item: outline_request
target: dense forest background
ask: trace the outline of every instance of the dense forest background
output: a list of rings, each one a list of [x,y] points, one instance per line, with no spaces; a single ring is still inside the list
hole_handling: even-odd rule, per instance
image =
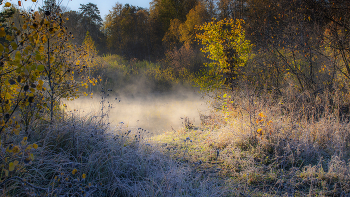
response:
[[[236,0],[238,1],[222,0],[213,1],[185,0],[172,1],[168,0],[153,0],[150,5],[150,9],[146,9],[127,4],[123,5],[118,3],[112,8],[104,20],[100,17],[98,9],[94,4],[81,5],[80,11],[68,11],[63,14],[70,19],[66,24],[75,39],[71,41],[81,45],[88,30],[100,54],[117,54],[128,60],[145,60],[153,62],[163,61],[162,67],[171,67],[177,72],[182,69],[186,69],[193,73],[197,73],[204,68],[203,63],[210,61],[200,51],[201,43],[196,35],[202,32],[198,27],[213,20],[234,19],[243,19],[245,22],[243,26],[246,38],[253,45],[250,56],[245,66],[237,74],[237,80],[246,80],[258,88],[265,88],[278,91],[288,83],[292,82],[301,90],[309,90],[316,91],[321,89],[333,87],[334,83],[339,82],[343,86],[347,85],[342,80],[348,80],[350,73],[349,61],[348,34],[349,3],[345,1],[320,1],[312,0],[274,1]],[[234,59],[228,47],[224,55],[227,60]]]

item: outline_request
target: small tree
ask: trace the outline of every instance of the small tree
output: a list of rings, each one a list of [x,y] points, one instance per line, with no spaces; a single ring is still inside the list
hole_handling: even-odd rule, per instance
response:
[[[244,21],[242,20],[224,19],[219,21],[214,20],[197,28],[202,32],[196,35],[196,36],[203,45],[201,51],[207,54],[207,58],[211,60],[211,62],[205,64],[207,68],[204,72],[202,76],[197,82],[202,88],[215,89],[225,87],[234,88],[234,80],[240,75],[244,75],[244,73],[239,69],[245,65],[249,57],[252,46],[249,41],[245,39],[245,32],[243,28]]]
[[[82,47],[78,48],[73,46],[68,42],[68,38],[72,36],[67,31],[63,25],[65,20],[60,12],[50,11],[45,11],[44,16],[40,16],[38,12],[34,17],[34,22],[33,27],[38,31],[33,31],[35,35],[34,36],[38,38],[39,47],[36,52],[36,60],[38,64],[38,68],[40,78],[43,82],[39,81],[39,85],[45,83],[48,87],[46,92],[47,96],[44,96],[49,103],[50,116],[50,120],[53,121],[54,111],[61,98],[76,98],[77,96],[78,89],[80,85],[78,76],[75,74],[83,74],[85,66],[79,63],[85,58],[87,53]],[[85,85],[84,81],[82,85]]]
[[[91,77],[93,72],[98,69],[97,67],[98,65],[102,65],[101,58],[97,56],[98,52],[96,48],[95,43],[91,36],[90,35],[89,31],[87,31],[85,38],[83,42],[82,46],[85,52],[85,57],[82,63],[84,63],[84,64],[88,70],[88,79],[90,84],[89,91],[91,94],[92,92],[92,85],[94,85],[96,81],[97,80],[92,78],[94,77]],[[83,93],[86,95],[87,95],[87,93]]]
[[[11,117],[20,109],[24,110],[29,107],[33,107],[38,111],[42,111],[46,108],[50,113],[50,120],[53,120],[55,107],[61,98],[74,98],[78,96],[78,89],[82,83],[85,87],[88,82],[96,82],[83,76],[85,66],[79,62],[84,59],[87,53],[83,48],[74,47],[66,41],[72,36],[66,31],[64,25],[64,19],[60,13],[48,10],[42,13],[36,12],[31,14],[17,10],[17,18],[13,18],[7,17],[0,27],[0,39],[2,39],[0,46],[0,82],[1,86],[0,97],[1,114],[4,118],[0,124],[0,131],[3,131],[12,122]],[[10,9],[11,4],[8,1],[5,5],[5,12]]]
[[[82,74],[85,74],[84,65],[79,63],[85,57],[86,53],[82,48],[76,48],[67,42],[69,35],[64,26],[64,19],[59,12],[52,12],[52,10],[47,10],[43,13],[39,12],[29,13],[11,8],[11,2],[5,2],[5,11],[0,15],[6,18],[1,21],[0,28],[0,148],[7,151],[1,151],[0,158],[7,158],[0,161],[1,170],[2,184],[4,184],[13,177],[23,174],[25,165],[34,159],[33,150],[38,148],[38,144],[28,144],[27,139],[28,133],[25,133],[23,140],[19,143],[18,136],[23,130],[27,131],[30,124],[34,116],[43,117],[44,110],[48,110],[51,123],[54,117],[54,112],[61,98],[73,98],[78,96],[78,88],[83,84],[85,87],[92,79],[83,78]],[[10,9],[14,9],[15,12],[14,17],[10,17],[14,14],[8,14]]]

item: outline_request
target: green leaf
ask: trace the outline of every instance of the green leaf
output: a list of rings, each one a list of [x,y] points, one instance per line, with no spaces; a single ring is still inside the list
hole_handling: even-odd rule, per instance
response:
[[[42,58],[39,52],[37,51],[35,55],[36,60],[40,61]]]
[[[15,50],[19,47],[18,46],[15,42],[11,42],[11,45],[14,51]]]
[[[45,69],[44,65],[38,65],[37,68],[38,71],[43,71]]]
[[[20,51],[17,51],[15,55],[15,60],[18,61],[21,59],[21,55]]]
[[[10,41],[14,40],[14,36],[6,35],[6,40]]]
[[[31,70],[33,70],[37,69],[37,65],[36,64],[32,64],[30,67]]]

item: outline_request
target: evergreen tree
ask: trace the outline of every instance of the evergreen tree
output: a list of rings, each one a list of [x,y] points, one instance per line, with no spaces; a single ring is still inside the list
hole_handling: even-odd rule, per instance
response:
[[[56,2],[56,0],[45,0],[44,3],[44,5],[40,8],[39,6],[39,11],[41,12],[45,12],[46,16],[47,15],[50,13],[58,13],[62,12],[62,10],[59,2]]]
[[[81,16],[84,18],[86,18],[95,25],[99,27],[103,26],[102,25],[102,19],[100,15],[100,12],[96,4],[90,3],[86,4],[80,4],[81,7],[79,8],[81,13]]]

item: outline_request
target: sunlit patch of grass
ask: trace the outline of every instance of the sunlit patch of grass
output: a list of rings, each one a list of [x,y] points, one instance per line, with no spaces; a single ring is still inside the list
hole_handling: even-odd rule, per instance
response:
[[[321,115],[317,114],[312,115],[314,107],[310,104],[290,100],[289,103],[275,102],[268,98],[248,96],[241,92],[234,95],[235,101],[233,106],[225,108],[220,108],[220,102],[216,103],[216,108],[220,110],[205,117],[204,122],[200,128],[189,129],[184,128],[177,131],[170,131],[152,138],[152,140],[160,144],[164,153],[182,162],[190,163],[198,174],[209,177],[220,177],[236,187],[245,188],[243,194],[248,194],[253,196],[284,195],[334,195],[349,194],[348,186],[350,168],[348,162],[350,152],[348,148],[350,139],[349,123],[340,121],[335,111]],[[227,102],[225,99],[221,104],[227,106]],[[308,109],[307,114],[304,109]]]

